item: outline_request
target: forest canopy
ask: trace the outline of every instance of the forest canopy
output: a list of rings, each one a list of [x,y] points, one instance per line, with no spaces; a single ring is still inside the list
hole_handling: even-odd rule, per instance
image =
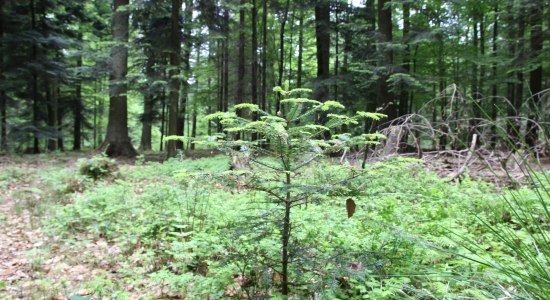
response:
[[[34,153],[57,150],[101,148],[113,156],[136,156],[134,149],[164,151],[171,157],[179,151],[196,147],[190,142],[166,141],[165,136],[201,137],[224,131],[220,124],[203,118],[209,113],[228,111],[233,104],[252,103],[269,112],[277,112],[281,102],[273,87],[310,88],[314,90],[312,98],[319,101],[334,100],[343,103],[351,114],[356,111],[380,112],[389,116],[384,122],[355,127],[350,130],[375,132],[392,124],[428,122],[439,137],[418,136],[422,148],[461,148],[470,142],[473,131],[483,132],[483,143],[494,143],[497,126],[487,126],[481,119],[490,119],[505,127],[511,136],[524,137],[526,146],[540,151],[548,135],[549,37],[550,5],[547,0],[424,1],[266,0],[99,0],[91,1],[15,0],[2,1],[0,9],[0,140],[3,151]]]

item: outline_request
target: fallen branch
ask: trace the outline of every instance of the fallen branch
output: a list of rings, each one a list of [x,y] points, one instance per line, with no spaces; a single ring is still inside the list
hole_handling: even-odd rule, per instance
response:
[[[464,172],[467,166],[472,158],[475,151],[475,149],[477,141],[477,134],[473,134],[472,139],[472,141],[468,154],[464,163],[458,170],[449,177],[449,181],[452,181],[456,179],[461,176]]]

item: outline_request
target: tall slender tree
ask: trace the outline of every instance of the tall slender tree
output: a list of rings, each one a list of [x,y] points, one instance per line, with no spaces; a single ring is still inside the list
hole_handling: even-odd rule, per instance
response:
[[[236,103],[241,103],[244,101],[245,69],[245,13],[246,15],[245,8],[246,0],[240,0],[239,17],[239,30],[238,53],[238,69],[237,96]]]
[[[393,60],[393,53],[389,44],[392,42],[393,35],[392,10],[389,0],[379,0],[377,9],[378,11],[378,30],[380,38],[379,51],[381,54],[381,58],[379,66],[379,73],[380,73],[378,81],[377,98],[378,105],[383,108],[383,112],[387,115],[389,120],[391,120],[397,117],[397,106],[395,102],[393,93],[390,92],[387,81],[391,71]]]
[[[316,45],[317,70],[316,87],[314,93],[314,98],[318,100],[324,101],[328,99],[329,93],[328,87],[326,81],[330,75],[329,65],[330,63],[330,2],[327,0],[315,0],[315,23]]]
[[[170,80],[169,103],[168,126],[168,135],[178,135],[179,130],[178,129],[179,105],[180,91],[181,45],[181,26],[180,13],[182,5],[180,0],[172,0],[170,24],[171,22],[170,37],[170,69],[169,74]],[[177,153],[177,144],[175,140],[169,140],[167,147],[167,153],[168,157],[174,157]]]
[[[4,37],[4,1],[0,1],[0,150],[6,150],[7,146],[7,103],[6,92],[4,87],[5,79],[5,68],[4,64],[5,54],[5,50],[3,41]]]
[[[128,51],[127,46],[129,34],[129,12],[128,10],[129,0],[114,0],[114,12],[112,21],[114,45],[111,52],[112,66],[110,80],[110,93],[109,116],[106,141],[107,145],[106,154],[112,157],[135,157],[137,153],[132,144],[128,132],[128,125],[127,92],[128,88],[126,78],[128,67]]]
[[[532,96],[529,102],[530,111],[529,120],[527,126],[526,142],[529,147],[534,147],[537,143],[539,137],[538,131],[538,127],[536,123],[541,113],[541,105],[543,95],[539,94],[542,90],[542,62],[538,58],[543,49],[543,44],[544,40],[543,35],[543,13],[544,9],[543,0],[532,0],[528,2],[530,33],[530,48],[529,55],[533,58],[534,67],[529,74],[529,88]]]

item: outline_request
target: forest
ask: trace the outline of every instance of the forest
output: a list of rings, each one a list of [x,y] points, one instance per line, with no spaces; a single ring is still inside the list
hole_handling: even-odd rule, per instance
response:
[[[544,299],[550,299],[550,39],[550,0],[104,0],[82,1],[38,0],[0,0],[0,247],[0,299]]]

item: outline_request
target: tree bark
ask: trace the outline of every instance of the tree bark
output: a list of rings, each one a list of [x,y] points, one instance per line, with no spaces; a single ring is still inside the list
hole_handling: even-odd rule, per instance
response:
[[[328,86],[325,84],[330,75],[329,71],[330,53],[330,4],[328,0],[315,0],[315,22],[316,44],[317,73],[316,86],[314,94],[314,99],[321,101],[326,101],[329,95]]]
[[[290,0],[287,0],[284,8],[279,35],[279,52],[278,75],[278,83],[277,81],[278,86],[282,87],[284,70],[284,46],[285,28],[288,17],[289,10]],[[281,110],[280,101],[280,94],[277,94],[276,101],[276,110],[279,111]]]
[[[6,93],[1,84],[0,87],[0,150],[7,150],[7,102]],[[4,35],[4,18],[3,14],[4,8],[4,1],[0,1],[0,51],[2,51],[0,54],[0,81],[4,82],[5,57],[3,41]]]
[[[129,0],[114,0],[114,13],[112,22],[113,28],[113,39],[116,44],[112,49],[111,55],[112,63],[112,68],[110,78],[110,93],[109,116],[106,141],[108,145],[106,150],[106,154],[111,157],[135,157],[137,153],[132,144],[128,133],[127,90],[128,90],[126,81],[128,57],[128,50],[126,46],[129,35],[129,12],[125,9],[121,10],[121,7],[129,5]]]
[[[388,115],[388,121],[394,120],[397,116],[397,105],[395,105],[394,97],[390,91],[387,83],[390,73],[390,69],[393,62],[393,54],[391,50],[387,49],[387,44],[392,41],[392,12],[391,7],[387,5],[390,1],[388,0],[378,0],[378,30],[380,37],[380,48],[382,55],[382,59],[379,67],[384,68],[380,72],[378,83],[377,103],[383,108],[382,112]]]
[[[251,99],[252,103],[258,105],[258,94],[257,96],[258,88],[258,61],[257,52],[258,48],[257,27],[257,0],[252,0],[252,17],[251,21],[252,25],[252,30],[251,65]]]
[[[183,76],[184,78],[181,82],[181,90],[179,108],[180,110],[178,114],[178,129],[177,136],[185,136],[186,124],[190,120],[186,119],[190,85],[187,80],[190,76],[191,72],[190,59],[193,47],[192,38],[192,28],[193,0],[185,0],[185,8],[183,17],[184,21],[183,30],[184,37],[183,38],[184,43],[183,54]],[[185,146],[183,142],[177,140],[176,145],[177,149],[183,150]]]
[[[82,115],[82,82],[80,73],[82,68],[82,63],[83,63],[81,54],[77,58],[77,67],[78,73],[76,83],[76,92],[73,105],[73,150],[77,151],[81,150],[81,137]],[[80,34],[80,38],[82,37]]]
[[[64,145],[63,126],[63,119],[65,111],[65,110],[62,105],[58,105],[57,108],[57,124],[58,132],[57,143],[57,147],[60,151],[64,151],[65,149]],[[57,99],[61,99],[61,90],[59,82],[57,82],[56,87],[56,95]]]
[[[268,0],[264,0],[263,3],[262,27],[262,64],[261,75],[262,79],[261,96],[261,107],[263,111],[268,111],[267,102],[267,46],[268,48],[267,39],[267,26],[268,8],[267,4]]]
[[[529,119],[527,126],[526,142],[529,147],[533,147],[537,145],[539,137],[537,122],[542,111],[541,110],[542,96],[540,93],[542,90],[542,65],[540,60],[535,59],[536,63],[536,67],[529,72],[529,85],[531,96],[529,103],[530,111]],[[530,38],[530,56],[533,58],[537,58],[542,52],[544,39],[542,27],[543,25],[543,13],[544,9],[542,0],[533,0],[530,2],[529,13],[529,22],[531,27]]]
[[[304,7],[301,6],[302,2],[300,1],[299,25],[298,51],[297,72],[297,86],[298,88],[302,88],[303,64],[303,54],[304,32]]]
[[[495,60],[492,65],[492,79],[493,81],[491,91],[491,97],[492,95],[491,104],[491,117],[492,121],[496,124],[498,111],[497,106],[498,87],[497,80],[498,77],[497,72],[497,61],[496,63],[497,51],[498,27],[499,26],[498,17],[499,10],[497,2],[494,8],[494,17],[492,37],[492,56]],[[497,137],[497,126],[493,125],[491,129],[492,134],[491,139],[491,145],[493,148],[496,147]]]
[[[197,112],[195,108],[192,113],[192,119],[191,138],[194,140],[196,138],[197,126]],[[190,147],[191,150],[195,150],[195,143],[191,142]]]
[[[239,19],[239,31],[238,54],[238,78],[237,87],[236,104],[243,103],[244,101],[244,84],[245,74],[245,8],[246,0],[240,0]],[[236,114],[241,114],[240,109]]]
[[[171,69],[169,73],[170,81],[169,102],[168,125],[168,136],[178,135],[179,100],[180,96],[180,71],[181,36],[181,23],[180,18],[181,0],[172,0],[171,15],[171,27],[170,36],[171,42],[170,63]],[[167,157],[174,157],[177,153],[177,143],[174,139],[167,142]]]
[[[512,75],[507,78],[507,96],[509,103],[507,111],[507,116],[509,120],[507,127],[507,134],[512,139],[513,143],[517,145],[519,142],[519,134],[521,126],[517,119],[519,113],[519,109],[521,105],[516,94],[515,83]],[[509,1],[506,6],[506,11],[508,12],[506,21],[508,25],[507,33],[508,45],[507,50],[510,61],[516,54],[517,48],[516,41],[517,35],[518,37],[516,26],[516,17],[511,13],[515,8],[512,1]],[[511,68],[514,66],[510,63],[507,67]]]
[[[340,26],[339,4],[336,9],[335,14],[336,23],[334,27],[335,29],[335,50],[334,71],[334,78],[336,79],[333,86],[334,92],[334,99],[335,101],[339,101],[338,87],[339,66],[340,62],[339,58],[340,54],[340,46],[339,41],[340,37],[339,24]]]
[[[32,113],[33,119],[32,124],[34,128],[33,148],[32,153],[40,153],[38,134],[40,120],[39,109],[38,77],[36,71],[32,71],[31,80]],[[36,31],[37,28],[36,25],[35,0],[31,0],[29,4],[30,5],[31,19],[31,30]],[[34,41],[32,47],[31,60],[33,63],[37,63],[37,50],[36,41]]]
[[[153,89],[152,85],[156,78],[156,72],[154,71],[154,67],[156,63],[156,59],[155,55],[151,49],[146,50],[147,60],[145,68],[145,73],[147,80],[147,86],[144,92],[144,106],[142,118],[142,129],[140,145],[140,149],[144,151],[150,151],[152,148],[152,125],[154,113],[153,111],[154,107],[155,98]]]
[[[403,68],[405,73],[410,73],[410,47],[409,43],[410,25],[410,10],[411,6],[410,2],[403,2],[403,42],[406,46],[403,55]],[[410,95],[409,91],[405,90],[401,91],[399,103],[399,113],[400,117],[409,113],[408,108],[409,95]]]
[[[225,39],[223,44],[224,46],[223,50],[224,54],[223,59],[223,87],[224,85],[223,94],[223,111],[227,112],[229,109],[229,50],[230,22],[229,11],[227,8],[224,12],[224,27]]]

